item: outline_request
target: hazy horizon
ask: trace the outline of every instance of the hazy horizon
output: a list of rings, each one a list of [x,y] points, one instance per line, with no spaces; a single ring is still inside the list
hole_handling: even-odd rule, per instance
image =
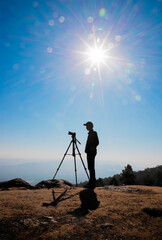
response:
[[[33,185],[34,185],[43,180],[48,180],[53,178],[56,171],[61,161],[62,160],[48,160],[42,162],[36,161],[38,162],[34,161],[24,163],[10,164],[1,164],[0,169],[0,181],[7,181],[16,178],[21,178]],[[120,174],[124,168],[127,164],[131,164],[129,162],[125,165],[113,165],[115,164],[109,162],[105,163],[102,162],[98,159],[96,163],[96,175],[97,179],[100,178],[105,178],[110,177],[116,174]],[[74,162],[72,157],[71,159],[67,158],[69,159],[64,159],[64,160],[56,176],[56,179],[64,179],[69,181],[73,183],[75,183],[75,179]],[[78,182],[83,182],[88,180],[85,171],[81,162],[80,159],[76,159],[77,166],[77,170]],[[134,166],[132,166],[133,170],[136,171],[140,171],[145,169],[149,167],[143,168],[134,168]],[[84,161],[86,167],[87,169],[86,161]],[[155,167],[157,166],[153,166],[151,167]]]

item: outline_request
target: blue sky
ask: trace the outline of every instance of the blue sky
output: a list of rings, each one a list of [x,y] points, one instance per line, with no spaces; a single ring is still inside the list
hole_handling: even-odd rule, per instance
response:
[[[82,143],[79,147],[85,161],[84,147],[88,133],[82,124],[90,120],[94,123],[94,129],[98,132],[100,143],[98,150],[97,161],[107,165],[111,164],[124,166],[129,163],[136,169],[156,166],[162,164],[162,74],[161,62],[162,58],[161,36],[162,0],[122,0],[97,1],[83,0],[38,1],[24,0],[7,0],[0,2],[1,53],[0,94],[0,165],[61,159],[71,139],[68,134],[69,130],[77,133],[77,137]],[[100,61],[88,58],[89,50],[95,47],[102,49],[106,53],[106,57]]]

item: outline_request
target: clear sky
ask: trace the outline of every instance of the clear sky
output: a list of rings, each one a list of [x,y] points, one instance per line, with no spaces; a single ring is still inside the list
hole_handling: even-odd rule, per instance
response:
[[[84,159],[86,158],[84,148],[87,136],[87,132],[83,124],[88,121],[92,121],[100,139],[96,161],[107,164],[122,165],[130,164],[137,169],[162,165],[162,52],[162,10],[162,0],[156,0],[71,0],[41,0],[37,1],[25,0],[6,0],[0,2],[0,36],[1,40],[0,53],[0,165],[61,159],[71,139],[68,134],[69,130],[77,133],[78,140],[82,143],[79,147]]]

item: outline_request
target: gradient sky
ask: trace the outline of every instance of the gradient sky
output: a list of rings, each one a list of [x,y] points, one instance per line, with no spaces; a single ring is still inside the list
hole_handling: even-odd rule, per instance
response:
[[[77,133],[78,140],[82,143],[79,148],[85,160],[84,148],[87,136],[87,132],[83,124],[88,121],[92,121],[95,129],[98,133],[100,141],[97,158],[97,162],[125,165],[129,163],[135,168],[139,169],[156,166],[162,164],[162,58],[162,35],[161,31],[162,9],[162,0],[156,0],[92,0],[42,0],[38,1],[24,0],[6,0],[0,2],[0,36],[1,40],[0,51],[0,64],[1,68],[0,75],[0,165],[61,159],[71,139],[68,134],[69,130]],[[95,44],[107,53],[103,62],[92,64],[91,60],[87,59],[87,54],[89,47],[94,48]]]

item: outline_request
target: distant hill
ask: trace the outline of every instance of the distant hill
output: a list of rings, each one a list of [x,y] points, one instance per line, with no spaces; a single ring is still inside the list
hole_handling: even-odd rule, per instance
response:
[[[154,186],[158,186],[162,187],[162,165],[151,168],[146,168],[145,170],[139,171],[133,171],[134,176],[135,176],[133,184],[139,185]],[[116,174],[111,177],[103,178],[101,178],[97,179],[97,186],[115,185],[122,185],[123,183],[122,176],[121,178],[122,173],[118,174]],[[86,182],[83,182],[79,184],[79,186],[83,186]]]

